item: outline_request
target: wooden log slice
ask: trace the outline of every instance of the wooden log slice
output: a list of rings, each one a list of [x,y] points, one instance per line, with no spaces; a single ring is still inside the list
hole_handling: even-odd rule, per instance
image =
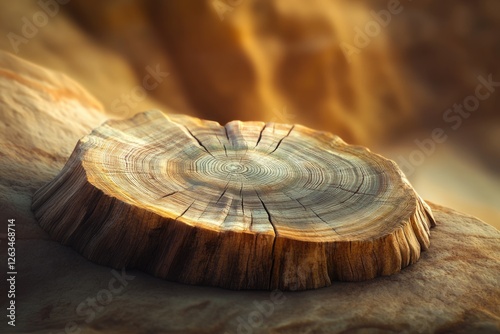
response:
[[[180,115],[167,116],[158,111],[149,111],[124,121],[109,121],[79,141],[67,164],[58,176],[34,195],[33,209],[40,224],[55,239],[74,248],[92,261],[114,267],[138,268],[159,277],[184,283],[216,286],[233,289],[271,289],[298,290],[329,286],[334,281],[358,281],[395,273],[418,260],[421,252],[429,247],[429,228],[435,224],[431,210],[413,189],[395,163],[369,151],[365,148],[348,145],[336,136],[297,125],[234,121],[222,126],[218,123]]]

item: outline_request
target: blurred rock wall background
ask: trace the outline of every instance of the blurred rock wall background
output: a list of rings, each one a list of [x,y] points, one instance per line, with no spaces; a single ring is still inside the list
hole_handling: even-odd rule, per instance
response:
[[[235,119],[299,123],[338,134],[348,142],[365,145],[397,161],[423,197],[474,215],[500,229],[500,2],[493,0],[464,1],[328,0],[192,0],[188,1],[132,0],[32,0],[0,3],[0,48],[41,65],[64,72],[82,84],[102,102],[111,117],[126,117],[146,109],[157,108],[170,113],[184,113],[218,121],[222,123]]]

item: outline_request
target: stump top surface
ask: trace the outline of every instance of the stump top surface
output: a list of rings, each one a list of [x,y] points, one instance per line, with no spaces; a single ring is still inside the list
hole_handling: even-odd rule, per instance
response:
[[[218,123],[181,115],[165,115],[158,111],[150,111],[125,121],[109,121],[81,140],[83,166],[91,183],[108,195],[140,208],[195,226],[211,230],[269,234],[286,238],[310,241],[368,240],[388,234],[408,222],[415,209],[418,197],[394,163],[364,148],[348,145],[336,136],[297,125],[271,123],[234,121],[222,126]]]

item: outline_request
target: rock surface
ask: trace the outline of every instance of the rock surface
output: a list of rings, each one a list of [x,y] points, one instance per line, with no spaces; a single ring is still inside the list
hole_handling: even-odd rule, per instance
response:
[[[32,193],[54,177],[64,164],[77,140],[106,117],[99,103],[66,76],[51,72],[3,53],[0,57],[0,207],[1,219],[15,218],[17,223],[18,319],[14,332],[2,320],[0,331],[26,333],[61,333],[84,329],[81,333],[214,333],[287,333],[291,332],[316,333],[416,332],[499,333],[500,327],[500,232],[475,218],[437,205],[431,205],[438,225],[432,230],[432,245],[419,262],[395,275],[358,283],[336,283],[330,287],[311,291],[274,293],[258,291],[237,292],[216,288],[190,286],[165,281],[137,272],[117,273],[108,268],[90,263],[71,249],[51,240],[38,225],[30,209]],[[1,239],[0,263],[6,263],[5,240]],[[0,290],[6,291],[5,279],[1,279]],[[6,305],[3,298],[0,307],[5,310]]]

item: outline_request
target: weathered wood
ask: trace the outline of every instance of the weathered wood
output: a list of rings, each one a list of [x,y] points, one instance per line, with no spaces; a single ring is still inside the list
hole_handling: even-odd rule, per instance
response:
[[[364,148],[348,145],[336,136],[297,125],[235,121],[222,126],[217,123],[180,115],[167,116],[157,111],[150,111],[125,121],[109,121],[81,140],[61,173],[34,195],[33,209],[40,224],[55,239],[74,248],[92,261],[114,267],[140,268],[156,276],[185,283],[217,286],[234,289],[307,289],[328,286],[335,280],[358,281],[395,273],[418,260],[421,252],[429,247],[429,228],[435,225],[431,210],[416,193],[394,163]]]

